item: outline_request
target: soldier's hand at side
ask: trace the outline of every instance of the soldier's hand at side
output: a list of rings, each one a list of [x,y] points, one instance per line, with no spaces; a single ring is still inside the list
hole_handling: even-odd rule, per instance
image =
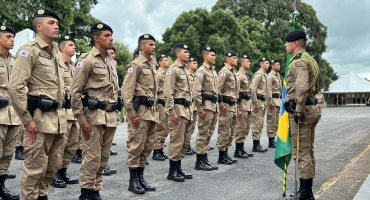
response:
[[[131,118],[130,120],[134,129],[136,130],[134,131],[138,130],[140,121],[139,117],[133,117],[135,118]]]
[[[271,113],[274,109],[274,105],[272,103],[269,107]]]
[[[226,117],[226,106],[222,106],[221,109],[221,113],[223,117]]]
[[[89,140],[89,136],[91,131],[90,128],[90,126],[88,122],[84,123],[86,124],[81,125],[81,129],[86,140],[87,141]]]
[[[175,115],[171,115],[170,119],[171,121],[171,123],[174,128],[176,128],[178,124],[178,117],[175,113]]]
[[[26,125],[25,127],[27,131],[28,138],[31,145],[33,144],[36,138],[36,134],[38,133],[38,129],[36,124],[33,120],[32,122]]]
[[[254,108],[254,112],[255,114],[258,113],[258,112],[260,108],[258,105],[255,105]]]
[[[206,114],[205,111],[201,111],[203,112],[198,113],[199,118],[201,123],[205,123],[205,118]]]
[[[243,120],[242,119],[242,112],[240,111],[239,110],[237,114],[238,120],[239,121]]]
[[[297,112],[297,115],[300,119],[302,117],[302,113],[301,112]]]

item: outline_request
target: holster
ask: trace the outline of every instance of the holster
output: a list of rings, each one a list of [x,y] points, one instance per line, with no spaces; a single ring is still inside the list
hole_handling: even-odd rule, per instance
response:
[[[0,97],[0,108],[2,108],[7,107],[9,103],[9,99],[4,97]]]

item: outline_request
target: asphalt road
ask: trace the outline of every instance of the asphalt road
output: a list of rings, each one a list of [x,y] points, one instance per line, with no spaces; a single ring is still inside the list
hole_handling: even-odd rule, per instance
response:
[[[255,157],[242,160],[233,165],[219,165],[220,170],[208,172],[194,170],[195,156],[186,156],[183,162],[183,170],[193,174],[193,179],[180,183],[173,182],[166,179],[169,165],[168,161],[155,161],[149,158],[150,165],[146,167],[145,174],[146,181],[157,187],[157,192],[149,192],[143,195],[136,195],[127,191],[129,175],[126,165],[127,155],[126,150],[126,124],[119,124],[114,141],[118,145],[111,148],[120,154],[110,157],[109,166],[118,170],[117,174],[103,177],[103,188],[100,193],[102,198],[106,200],[125,199],[172,199],[240,199],[263,200],[278,200],[281,196],[283,173],[273,162],[274,154],[274,149],[269,148],[267,153],[255,153]],[[316,175],[313,188],[316,198],[321,200],[349,200],[353,198],[370,172],[369,164],[370,148],[370,132],[369,119],[370,107],[343,107],[339,108],[324,108],[323,116],[316,129],[315,153],[316,159]],[[59,189],[50,187],[49,199],[55,200],[66,199],[78,199],[80,192],[79,185],[68,185],[67,188]],[[6,181],[6,185],[11,191],[20,193],[20,184],[22,161],[12,160],[10,171],[17,174],[17,178]],[[288,180],[287,184],[288,194],[292,194],[294,185],[294,163],[291,162],[288,171]],[[67,172],[73,177],[78,177],[80,164],[71,164]],[[209,153],[209,160],[213,163],[217,163],[218,153],[217,149]],[[262,146],[267,147],[268,141],[264,128],[261,140]],[[252,143],[250,134],[245,145],[247,151],[251,151]],[[215,146],[217,135],[217,131],[211,141],[211,145]],[[191,144],[194,146],[196,134],[192,134]],[[233,154],[235,147],[234,143],[229,149],[229,153]]]

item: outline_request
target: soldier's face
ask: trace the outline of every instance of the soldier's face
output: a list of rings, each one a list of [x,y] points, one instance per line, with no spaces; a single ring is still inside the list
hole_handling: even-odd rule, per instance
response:
[[[155,54],[155,48],[156,50],[155,43],[153,40],[150,40],[148,41],[147,42],[143,44],[143,47],[142,52],[143,50],[146,54],[153,55]]]
[[[163,58],[159,63],[161,67],[165,68],[166,70],[170,65],[170,64],[167,58]]]
[[[177,53],[177,57],[183,62],[184,62],[184,63],[188,61],[189,59],[190,54],[188,50],[183,49],[182,51],[181,49],[181,51]]]
[[[75,53],[76,52],[76,48],[74,42],[70,41],[67,41],[65,45],[61,47],[61,51],[66,54],[72,57]]]
[[[216,61],[216,54],[214,52],[210,52],[207,54],[205,54],[204,59],[206,62],[207,63],[213,65],[215,65]]]
[[[250,68],[251,63],[249,59],[245,59],[243,63],[243,64],[247,69],[251,69]]]
[[[236,56],[231,56],[233,57],[229,57],[228,60],[228,64],[232,66],[233,67],[237,66],[237,61],[238,61]]]
[[[193,62],[188,62],[188,66],[191,70],[196,71],[198,67],[198,65],[197,61],[191,61]]]
[[[285,45],[286,52],[289,54],[292,54],[294,50],[295,42],[286,42]]]
[[[100,44],[103,48],[108,49],[112,49],[113,45],[113,40],[112,33],[108,30],[103,30],[100,35],[100,36],[94,38],[96,39],[95,42]]]
[[[14,45],[14,40],[15,36],[11,33],[1,32],[0,35],[0,46],[1,46],[6,49],[13,49]]]
[[[110,54],[113,60],[114,58],[115,60],[115,53],[113,49],[109,49],[108,52],[108,54]]]
[[[281,65],[280,67],[280,62],[279,64],[278,62],[274,64],[273,67],[275,71],[280,71]]]
[[[58,38],[59,32],[59,27],[58,20],[53,18],[47,17],[45,17],[42,24],[38,24],[36,25],[38,30],[41,31],[42,34],[48,38],[50,38],[54,40]]]
[[[268,61],[264,61],[260,63],[260,65],[265,71],[268,70],[269,66],[269,62]]]

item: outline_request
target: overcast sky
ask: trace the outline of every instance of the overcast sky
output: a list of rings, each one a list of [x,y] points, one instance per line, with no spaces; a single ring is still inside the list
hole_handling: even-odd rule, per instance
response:
[[[317,13],[318,18],[324,25],[328,26],[328,37],[326,41],[327,47],[326,53],[322,56],[329,61],[336,72],[340,75],[344,75],[350,71],[354,71],[364,77],[370,78],[370,21],[370,0],[338,0],[334,1],[314,0],[304,0],[304,2],[313,6]],[[131,51],[137,46],[137,39],[141,34],[148,33],[152,34],[156,39],[160,39],[166,28],[171,27],[179,15],[184,11],[188,11],[197,8],[202,7],[210,10],[217,0],[204,0],[206,1],[194,0],[181,1],[175,0],[138,0],[130,1],[126,0],[122,1],[112,0],[99,0],[99,4],[91,11],[92,15],[113,27],[115,40],[121,41],[129,46]]]

